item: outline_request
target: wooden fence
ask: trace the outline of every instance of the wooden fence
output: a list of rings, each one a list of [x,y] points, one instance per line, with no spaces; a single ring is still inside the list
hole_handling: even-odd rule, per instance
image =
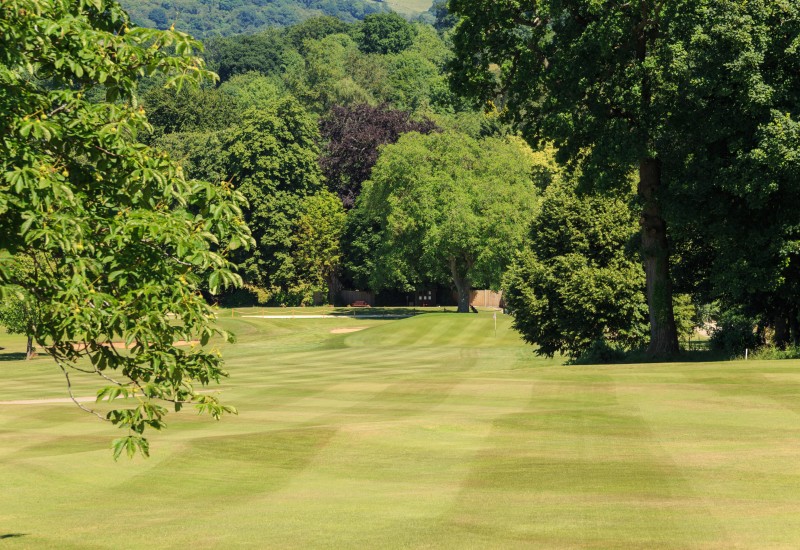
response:
[[[503,307],[502,296],[502,292],[487,290],[472,290],[470,297],[470,305],[476,307],[482,307],[499,308]]]
[[[343,290],[339,293],[343,304],[349,305],[357,301],[362,301],[367,303],[371,306],[375,306],[375,293],[370,291],[363,291]]]

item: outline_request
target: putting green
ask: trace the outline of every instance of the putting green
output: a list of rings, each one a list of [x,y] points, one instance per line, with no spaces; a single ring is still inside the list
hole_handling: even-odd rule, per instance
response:
[[[577,367],[535,357],[511,329],[508,317],[499,315],[496,337],[491,312],[477,315],[433,313],[402,320],[344,319],[265,319],[222,316],[221,322],[239,334],[239,342],[224,349],[232,377],[220,388],[226,401],[239,407],[240,415],[217,422],[188,412],[170,416],[167,431],[151,434],[152,458],[112,462],[109,444],[116,431],[69,404],[0,405],[0,547],[5,548],[636,548],[800,548],[800,365],[797,361],[692,363]],[[0,400],[63,398],[63,382],[49,360],[6,360],[23,349],[22,339],[0,335]],[[91,395],[88,384],[78,381],[76,395]]]

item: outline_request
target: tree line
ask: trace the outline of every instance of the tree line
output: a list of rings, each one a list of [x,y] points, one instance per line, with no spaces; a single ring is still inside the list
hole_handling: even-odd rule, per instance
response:
[[[780,346],[799,343],[797,209],[800,8],[791,2],[712,0],[707,1],[602,3],[580,0],[547,0],[525,8],[513,1],[457,0],[433,6],[429,25],[386,13],[370,14],[357,24],[320,16],[289,27],[198,42],[180,31],[138,28],[115,2],[10,0],[2,5],[0,63],[3,184],[0,188],[0,278],[3,304],[34,301],[33,322],[18,325],[70,375],[78,367],[105,381],[99,397],[144,396],[137,409],[113,409],[105,418],[129,431],[115,443],[115,453],[147,451],[144,429],[163,426],[164,400],[178,409],[189,403],[216,416],[233,410],[192,387],[226,376],[219,356],[205,345],[217,334],[209,299],[242,299],[275,304],[301,304],[341,287],[409,290],[436,283],[456,289],[460,311],[466,311],[470,287],[502,288],[516,327],[541,355],[615,354],[644,346],[652,357],[674,357],[680,335],[692,332],[696,306],[715,304],[719,341],[734,348],[771,339]],[[202,345],[187,351],[174,343],[197,340]]]
[[[698,303],[718,302],[732,330],[738,315],[741,337],[753,336],[752,325],[758,324],[758,340],[771,330],[778,345],[800,342],[797,287],[798,265],[796,242],[798,122],[800,6],[793,2],[754,1],[744,3],[726,0],[659,2],[593,2],[581,0],[552,0],[525,7],[514,1],[452,0],[449,7],[461,19],[453,36],[455,53],[452,73],[457,86],[481,100],[492,99],[502,105],[506,115],[531,144],[550,142],[557,147],[559,161],[576,173],[581,187],[595,194],[628,189],[632,175],[637,185],[639,235],[636,245],[644,266],[651,355],[670,356],[679,350],[673,305],[675,292],[690,293]]]
[[[178,91],[150,82],[141,99],[154,129],[145,140],[180,160],[191,177],[214,180],[230,179],[249,202],[244,212],[257,246],[237,256],[245,288],[222,297],[223,303],[260,303],[274,305],[306,305],[325,294],[332,303],[341,287],[409,291],[427,284],[453,286],[459,291],[460,309],[468,309],[468,295],[473,284],[498,287],[515,244],[520,243],[526,218],[533,212],[537,191],[532,170],[537,158],[528,146],[499,122],[498,116],[469,106],[447,86],[445,68],[452,54],[446,39],[430,25],[409,23],[396,14],[375,14],[353,25],[326,16],[282,29],[209,41],[205,59],[220,75],[220,84]],[[407,178],[408,188],[401,191],[396,186],[399,177]],[[401,227],[414,223],[415,231],[402,234]]]
[[[355,22],[371,14],[389,11],[382,2],[370,0],[240,0],[124,0],[121,4],[136,25],[164,30],[172,26],[199,38],[259,32],[268,28],[290,26],[312,17],[329,16],[349,22]]]

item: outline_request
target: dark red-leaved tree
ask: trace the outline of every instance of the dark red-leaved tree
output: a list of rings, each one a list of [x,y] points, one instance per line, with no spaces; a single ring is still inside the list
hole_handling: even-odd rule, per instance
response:
[[[367,180],[378,157],[378,148],[382,145],[395,143],[403,133],[414,131],[427,134],[439,128],[429,119],[412,120],[410,112],[392,109],[385,105],[375,107],[365,104],[353,106],[334,106],[330,112],[320,123],[320,132],[325,143],[320,161],[322,169],[327,179],[329,189],[340,197],[345,208],[352,208],[361,190],[362,183]]]

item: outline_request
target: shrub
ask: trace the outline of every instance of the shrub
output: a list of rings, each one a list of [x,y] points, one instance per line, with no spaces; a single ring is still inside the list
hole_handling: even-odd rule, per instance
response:
[[[717,326],[711,330],[711,336],[710,340],[712,349],[724,352],[731,357],[744,354],[745,349],[755,350],[762,343],[755,331],[756,320],[738,310],[730,310],[722,313],[717,321]]]
[[[765,360],[800,359],[800,346],[790,346],[785,349],[781,349],[773,345],[770,345],[762,347],[752,354],[752,359]]]
[[[572,363],[575,364],[605,364],[620,363],[624,361],[626,357],[626,351],[617,346],[612,345],[603,337],[592,342],[589,348],[581,354],[579,358]]]

